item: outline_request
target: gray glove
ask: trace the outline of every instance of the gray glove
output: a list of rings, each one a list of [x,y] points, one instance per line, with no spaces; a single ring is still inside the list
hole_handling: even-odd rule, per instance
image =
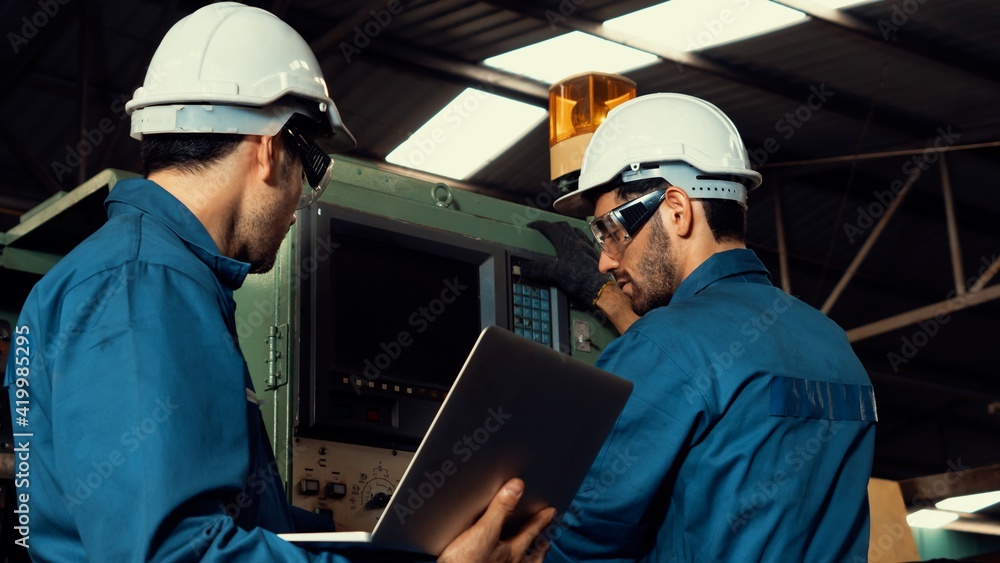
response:
[[[535,221],[527,224],[547,237],[556,250],[556,258],[526,262],[522,266],[521,271],[524,276],[557,286],[578,301],[587,305],[593,307],[603,287],[614,280],[610,275],[600,274],[598,267],[599,255],[593,243],[584,232],[573,227],[567,222]]]

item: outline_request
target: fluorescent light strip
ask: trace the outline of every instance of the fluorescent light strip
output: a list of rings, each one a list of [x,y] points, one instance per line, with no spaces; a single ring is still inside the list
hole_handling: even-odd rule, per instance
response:
[[[949,498],[935,503],[935,506],[940,509],[966,513],[972,513],[997,503],[1000,502],[1000,491],[994,491]]]
[[[766,0],[671,0],[604,22],[605,26],[620,32],[636,36],[674,50],[691,52],[760,35],[807,20],[808,16],[801,12]]]
[[[947,512],[931,509],[922,509],[907,516],[907,521],[910,526],[920,528],[940,528],[960,518],[957,514],[951,512]]]
[[[469,87],[425,123],[405,141],[386,156],[387,162],[456,179],[465,179],[479,171],[545,119],[547,115],[546,109],[530,105]]]
[[[653,64],[660,59],[655,55],[577,31],[575,31],[489,58],[484,61],[485,65],[533,78],[550,84],[576,74],[593,71],[612,73],[623,73],[634,69]]]

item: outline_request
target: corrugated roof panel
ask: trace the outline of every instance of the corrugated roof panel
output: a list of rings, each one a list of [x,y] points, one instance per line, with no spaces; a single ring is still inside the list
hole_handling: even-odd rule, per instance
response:
[[[1000,3],[977,0],[949,0],[945,2],[923,2],[911,3],[886,1],[856,7],[850,11],[875,23],[885,36],[891,39],[894,33],[903,33],[934,44],[945,49],[952,48],[1000,63],[1000,29],[996,24],[1000,19]]]

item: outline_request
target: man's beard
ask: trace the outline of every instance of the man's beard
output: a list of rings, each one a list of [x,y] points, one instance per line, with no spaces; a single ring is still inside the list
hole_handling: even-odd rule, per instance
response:
[[[642,256],[635,269],[641,280],[641,285],[626,274],[622,278],[632,283],[631,307],[636,314],[642,316],[656,308],[668,305],[680,281],[678,277],[678,269],[670,239],[657,214],[650,220],[649,229],[650,239],[647,252]]]

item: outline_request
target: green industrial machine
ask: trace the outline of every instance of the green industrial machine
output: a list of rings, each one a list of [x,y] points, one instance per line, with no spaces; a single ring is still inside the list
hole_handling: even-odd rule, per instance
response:
[[[109,169],[103,171],[70,192],[59,192],[21,216],[19,224],[0,236],[0,286],[3,290],[0,294],[0,318],[8,320],[13,327],[22,304],[33,286],[58,260],[102,225],[108,219],[104,207],[104,201],[115,184],[121,180],[138,177],[133,173]]]
[[[305,508],[331,512],[342,529],[367,529],[381,512],[370,500],[390,494],[412,454],[405,449],[328,440],[314,434],[307,437],[299,436],[300,412],[298,376],[303,364],[300,329],[310,312],[300,310],[300,291],[318,266],[301,254],[299,246],[310,242],[297,233],[297,224],[282,245],[272,272],[249,276],[237,295],[236,329],[251,373],[278,462],[278,470],[292,501]],[[535,255],[553,255],[551,244],[540,233],[525,226],[535,219],[568,220],[535,207],[507,202],[437,182],[413,178],[366,162],[340,156],[321,203],[405,229],[417,227],[476,244],[487,243]],[[20,224],[1,236],[0,281],[5,289],[0,306],[0,316],[15,325],[17,312],[34,283],[70,250],[106,221],[103,202],[118,181],[136,176],[128,172],[105,170],[73,191],[55,196],[24,216]],[[583,311],[568,308],[563,351],[592,364],[615,334],[610,324]],[[406,291],[406,280],[399,280],[399,291]],[[568,219],[578,227],[585,228],[584,222]]]

